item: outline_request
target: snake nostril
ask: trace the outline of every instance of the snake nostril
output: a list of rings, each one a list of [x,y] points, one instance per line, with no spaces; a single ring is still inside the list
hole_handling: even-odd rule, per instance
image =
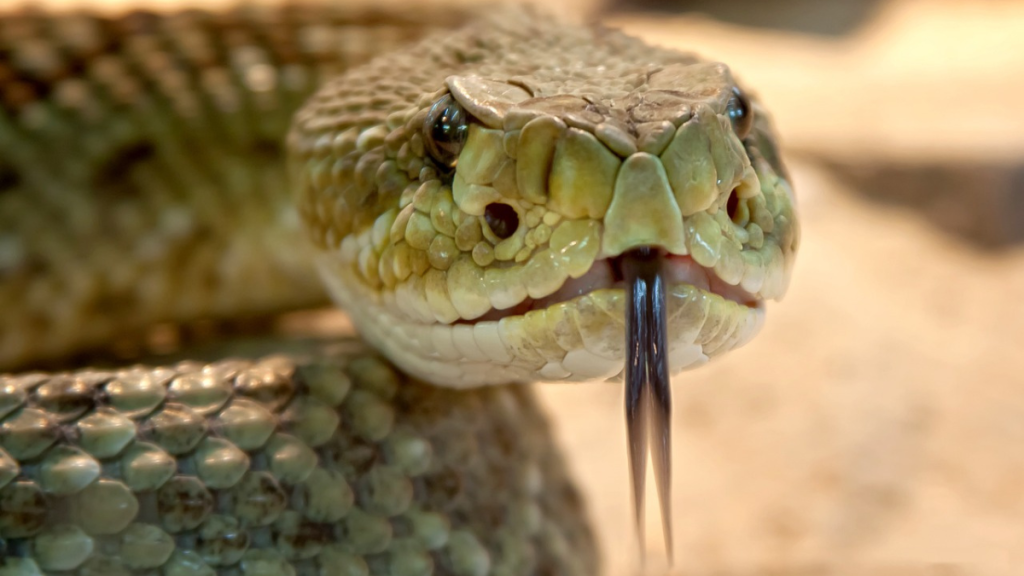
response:
[[[518,228],[519,224],[519,218],[514,208],[507,204],[494,202],[485,206],[484,218],[487,224],[496,237],[504,240],[512,236]]]

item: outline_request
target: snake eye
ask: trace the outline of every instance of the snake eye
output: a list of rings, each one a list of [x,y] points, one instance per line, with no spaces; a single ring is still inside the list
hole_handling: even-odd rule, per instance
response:
[[[754,116],[753,110],[749,101],[740,89],[734,86],[732,90],[734,93],[727,106],[727,113],[731,120],[736,135],[742,140],[751,132],[753,126]]]
[[[468,135],[469,126],[468,122],[469,116],[457,101],[449,95],[445,95],[432,106],[425,120],[423,128],[425,144],[430,155],[442,168],[450,168],[454,167]]]
[[[484,218],[487,224],[496,237],[503,239],[507,239],[515,233],[519,224],[519,218],[514,208],[507,204],[497,202],[486,205],[484,213]]]

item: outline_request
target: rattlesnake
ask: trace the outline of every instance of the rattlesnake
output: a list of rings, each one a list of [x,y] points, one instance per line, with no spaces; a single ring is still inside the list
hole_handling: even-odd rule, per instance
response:
[[[398,15],[307,5],[155,14],[11,13],[0,24],[0,366],[47,368],[0,377],[0,574],[72,573],[87,574],[594,574],[597,563],[593,539],[542,415],[522,382],[626,377],[633,464],[641,495],[649,422],[653,422],[652,450],[663,498],[668,498],[667,376],[748,342],[763,321],[763,300],[783,296],[799,238],[793,199],[765,110],[738,87],[726,66],[646,44],[605,28],[563,24],[524,8],[504,8],[370,60],[388,47],[470,18],[456,9]],[[189,358],[122,367],[81,369],[68,357],[98,359],[145,349],[138,337],[160,326],[317,306],[326,300],[314,267],[372,348],[354,341],[269,338],[225,351],[185,348]]]

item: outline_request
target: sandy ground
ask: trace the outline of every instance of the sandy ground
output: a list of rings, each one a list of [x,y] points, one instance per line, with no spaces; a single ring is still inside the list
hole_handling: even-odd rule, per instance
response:
[[[1019,103],[1024,84],[1024,4],[1021,0],[879,0],[864,23],[843,35],[802,34],[778,29],[740,27],[711,20],[698,14],[679,15],[620,13],[607,22],[658,44],[695,52],[725,62],[768,102],[789,148],[833,156],[858,156],[882,159],[929,160],[937,158],[1019,161],[1024,157],[1024,109]],[[783,10],[788,2],[781,0],[762,0]],[[732,4],[759,4],[758,0],[727,0]]]

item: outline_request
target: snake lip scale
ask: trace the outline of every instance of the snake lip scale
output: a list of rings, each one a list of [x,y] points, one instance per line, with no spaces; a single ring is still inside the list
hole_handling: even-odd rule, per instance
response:
[[[513,307],[505,309],[496,309],[476,319],[459,321],[468,324],[487,321],[495,321],[511,316],[522,315],[528,312],[559,304],[601,289],[613,289],[625,293],[627,286],[622,270],[623,256],[596,260],[592,266],[584,275],[577,278],[570,278],[556,291],[548,296],[537,299],[528,298]],[[720,278],[712,269],[701,266],[694,261],[692,257],[666,254],[663,261],[663,269],[666,283],[670,286],[691,286],[752,309],[763,310],[764,306],[763,300],[740,287],[729,284]]]

